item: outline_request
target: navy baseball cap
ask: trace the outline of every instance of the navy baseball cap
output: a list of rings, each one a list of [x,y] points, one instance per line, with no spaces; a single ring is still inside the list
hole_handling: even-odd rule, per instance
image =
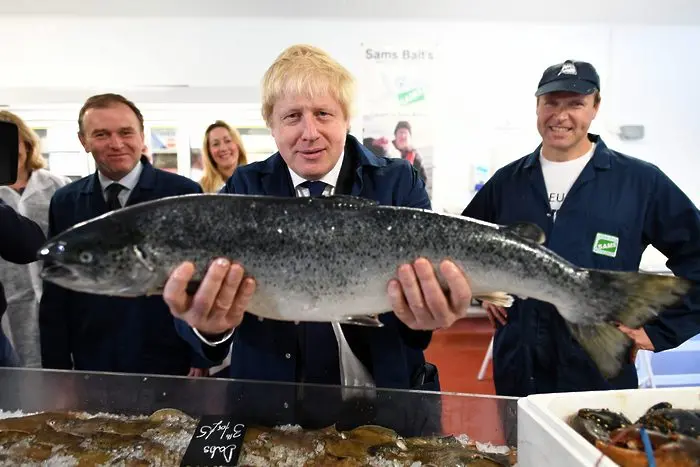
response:
[[[557,92],[564,91],[587,95],[591,94],[595,91],[600,89],[600,78],[595,68],[589,63],[580,61],[568,60],[564,62],[550,66],[545,70],[539,83],[535,96],[539,96],[553,92]]]

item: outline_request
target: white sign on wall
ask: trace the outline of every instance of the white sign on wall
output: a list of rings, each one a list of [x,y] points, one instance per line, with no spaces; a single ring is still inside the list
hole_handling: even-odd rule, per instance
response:
[[[420,176],[425,180],[429,195],[432,191],[432,176],[434,165],[434,139],[433,134],[435,95],[435,80],[433,74],[437,57],[437,48],[433,45],[414,47],[362,43],[361,48],[363,63],[359,80],[362,98],[362,137],[364,145],[377,154],[388,157],[398,157],[409,160],[418,171]]]

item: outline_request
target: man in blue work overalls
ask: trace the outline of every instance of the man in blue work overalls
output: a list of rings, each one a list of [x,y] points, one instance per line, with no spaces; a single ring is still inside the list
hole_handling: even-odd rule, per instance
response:
[[[543,228],[547,236],[545,246],[581,267],[637,272],[644,251],[650,243],[668,258],[667,265],[673,273],[700,283],[700,212],[688,197],[656,166],[609,149],[600,137],[588,132],[601,102],[599,75],[590,63],[568,61],[546,68],[535,93],[537,101],[537,127],[543,141],[534,152],[503,167],[478,191],[462,215],[500,224],[531,222]],[[655,320],[640,329],[621,328],[636,344],[627,364],[616,378],[606,380],[573,337],[552,305],[532,299],[519,300],[507,311],[487,303],[483,304],[496,328],[493,351],[494,380],[498,395],[521,396],[537,393],[636,388],[638,382],[634,359],[638,349],[661,351],[676,347],[700,332],[700,287],[696,285],[679,306],[666,310]]]

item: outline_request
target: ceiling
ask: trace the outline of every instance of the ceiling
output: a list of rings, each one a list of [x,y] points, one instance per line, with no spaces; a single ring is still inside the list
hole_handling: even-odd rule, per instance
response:
[[[43,15],[112,16],[207,17],[258,17],[402,20],[424,21],[435,20],[569,22],[584,22],[700,25],[700,0],[450,0],[206,0],[0,0],[0,15],[20,14]]]

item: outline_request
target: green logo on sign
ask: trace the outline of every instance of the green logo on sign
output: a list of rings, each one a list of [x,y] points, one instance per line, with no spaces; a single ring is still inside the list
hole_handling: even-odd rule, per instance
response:
[[[619,241],[618,237],[606,234],[601,233],[597,233],[594,241],[593,248],[593,252],[597,254],[613,257],[615,257],[617,252]]]
[[[398,99],[401,104],[405,105],[421,101],[425,99],[425,94],[422,88],[416,88],[405,91],[398,93]]]

